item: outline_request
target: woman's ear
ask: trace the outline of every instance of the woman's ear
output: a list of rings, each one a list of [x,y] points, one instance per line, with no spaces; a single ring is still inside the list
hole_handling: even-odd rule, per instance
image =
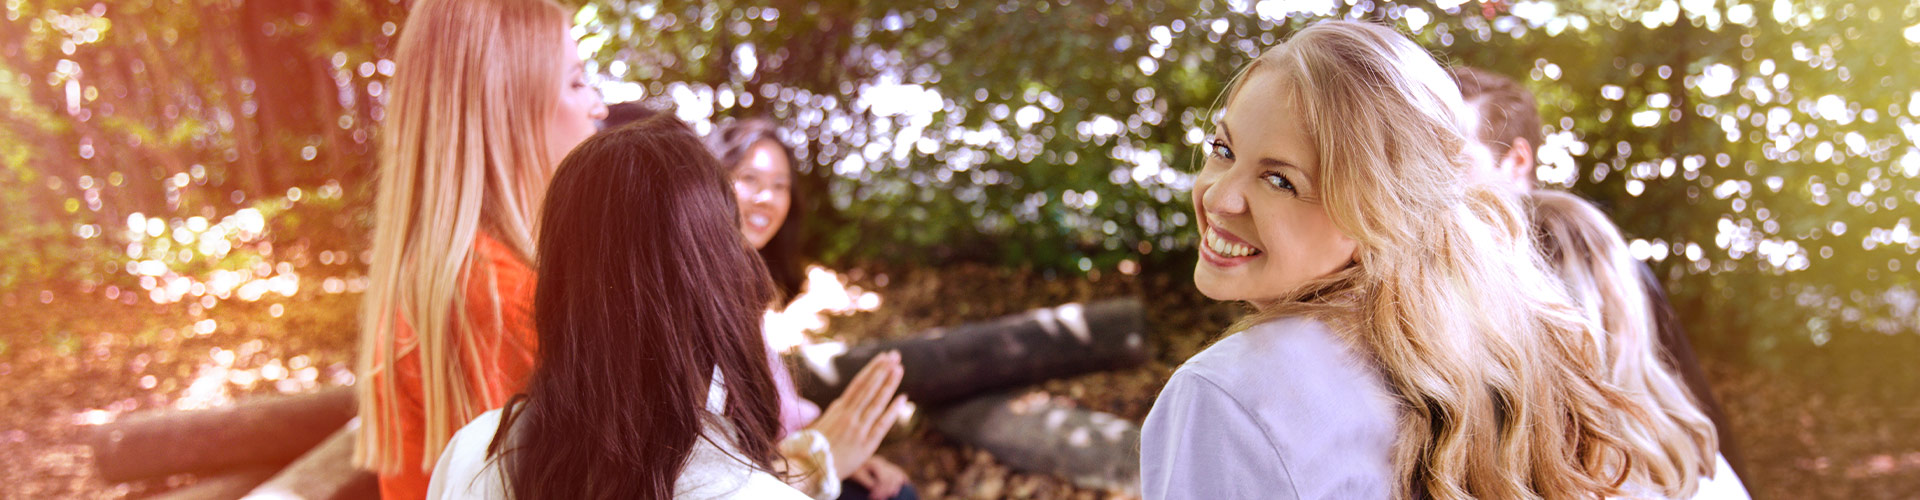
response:
[[[1498,168],[1507,178],[1515,188],[1523,191],[1532,189],[1536,185],[1535,174],[1536,164],[1534,146],[1527,139],[1516,137],[1512,139],[1512,145],[1504,156],[1498,160]]]

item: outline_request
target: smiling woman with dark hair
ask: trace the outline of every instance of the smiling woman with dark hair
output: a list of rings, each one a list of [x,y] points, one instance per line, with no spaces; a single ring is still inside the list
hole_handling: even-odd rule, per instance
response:
[[[804,231],[805,212],[792,207],[802,205],[801,190],[796,189],[796,159],[792,148],[780,139],[776,123],[765,119],[747,117],[719,126],[707,139],[709,148],[730,175],[740,212],[742,237],[758,251],[783,298],[777,304],[790,303],[804,285],[805,267],[798,250],[799,235]],[[919,498],[904,469],[873,453],[879,440],[853,438],[838,430],[847,428],[845,411],[836,411],[831,405],[825,413],[797,395],[786,372],[776,365],[776,383],[781,389],[781,415],[784,429],[791,434],[809,429],[820,430],[836,458],[834,470],[841,479],[839,498],[854,500],[910,500]],[[817,497],[830,498],[833,485],[828,484]],[[834,406],[846,405],[837,400]]]
[[[785,470],[805,472],[788,475],[788,483],[817,499],[910,500],[919,498],[905,470],[874,453],[906,405],[905,395],[895,395],[904,372],[896,352],[876,357],[848,383],[848,390],[823,409],[800,397],[772,345],[766,347],[777,390],[782,439],[779,445]],[[764,119],[741,119],[719,126],[707,139],[707,146],[731,181],[739,219],[736,231],[746,244],[757,250],[782,298],[768,300],[768,305],[790,301],[802,286],[803,269],[794,245],[802,212],[789,209],[795,204],[793,151],[778,139],[776,125]],[[605,122],[609,130],[617,130],[629,123],[653,121],[660,113],[634,102],[613,105]]]
[[[741,212],[743,234],[758,251],[785,301],[790,301],[804,286],[805,268],[798,249],[799,235],[804,231],[805,211],[791,209],[803,204],[802,191],[795,189],[796,174],[794,151],[777,136],[777,125],[766,119],[751,118],[737,120],[717,128],[707,139],[709,148],[731,175]]]
[[[774,292],[756,254],[741,241],[732,194],[721,170],[687,125],[670,116],[660,115],[591,138],[566,157],[555,175],[540,222],[535,322],[542,348],[526,393],[501,409],[484,414],[457,433],[437,465],[429,498],[806,498],[775,476],[779,427],[776,393],[761,334],[761,314]]]

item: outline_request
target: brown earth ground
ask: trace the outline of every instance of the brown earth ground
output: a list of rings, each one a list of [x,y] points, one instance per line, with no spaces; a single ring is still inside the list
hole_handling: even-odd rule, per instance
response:
[[[234,397],[348,383],[355,338],[356,293],[323,294],[309,279],[299,295],[249,303],[233,301],[209,309],[155,304],[124,294],[110,301],[102,289],[60,290],[0,297],[0,396],[0,498],[138,498],[194,482],[190,475],[111,485],[92,475],[90,450],[79,442],[87,423],[175,404],[207,367],[224,367],[227,381],[210,385]],[[1155,358],[1141,368],[1048,382],[1039,388],[1082,406],[1140,421],[1167,375],[1240,314],[1237,307],[1205,301],[1183,281],[1163,275],[1139,276],[1109,272],[1082,279],[972,265],[957,265],[939,269],[847,272],[852,284],[880,294],[879,310],[834,319],[825,337],[848,342],[907,336],[925,329],[1070,302],[1122,296],[1146,296]],[[1710,358],[1703,360],[1716,391],[1729,414],[1746,463],[1745,480],[1756,498],[1910,498],[1920,495],[1920,440],[1911,430],[1920,427],[1920,399],[1871,397],[1815,389],[1819,383]],[[984,452],[954,443],[918,422],[885,444],[880,453],[907,468],[926,499],[1092,499],[1118,496],[1109,492],[1078,489],[1059,478],[1011,471]],[[207,318],[215,321],[211,333],[196,333],[195,326]]]

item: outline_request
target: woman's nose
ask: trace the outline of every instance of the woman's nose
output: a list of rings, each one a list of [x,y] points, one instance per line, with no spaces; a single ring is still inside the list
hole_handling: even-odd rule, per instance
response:
[[[1244,214],[1247,210],[1246,198],[1242,192],[1240,185],[1233,176],[1221,175],[1208,182],[1203,178],[1201,187],[1197,192],[1201,199],[1203,208],[1209,213],[1219,215],[1235,215]]]

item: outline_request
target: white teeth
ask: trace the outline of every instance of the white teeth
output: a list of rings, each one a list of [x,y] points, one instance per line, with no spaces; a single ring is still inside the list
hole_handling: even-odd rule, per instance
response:
[[[768,225],[770,221],[769,218],[764,215],[755,214],[747,216],[748,223],[753,226],[758,227],[764,227]]]
[[[1225,257],[1234,258],[1248,256],[1257,252],[1251,247],[1230,242],[1213,231],[1208,231],[1203,237],[1203,244],[1215,253]]]

